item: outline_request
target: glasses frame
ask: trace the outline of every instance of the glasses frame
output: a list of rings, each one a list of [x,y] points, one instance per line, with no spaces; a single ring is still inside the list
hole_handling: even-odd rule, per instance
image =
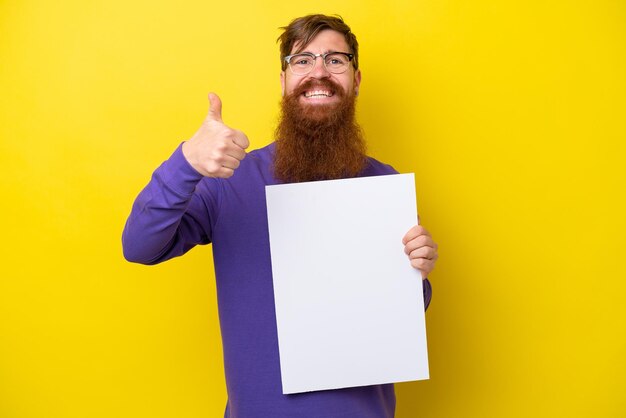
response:
[[[329,72],[333,74],[341,74],[345,73],[348,69],[350,65],[346,66],[345,70],[340,72],[332,71],[326,67],[326,58],[328,55],[337,54],[343,55],[347,57],[349,62],[351,63],[354,57],[354,54],[344,52],[332,51],[321,54],[315,54],[308,52],[302,52],[286,56],[284,59],[291,73],[297,76],[303,76],[308,74],[315,68],[315,64],[311,67],[309,71],[303,74],[299,74],[294,71],[291,66],[290,60],[295,56],[301,55],[305,55],[313,58],[316,63],[317,58],[321,57],[325,69]]]

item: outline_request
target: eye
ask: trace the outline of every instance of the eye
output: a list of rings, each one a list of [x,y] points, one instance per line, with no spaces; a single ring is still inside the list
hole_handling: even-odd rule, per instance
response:
[[[311,57],[307,55],[296,55],[295,57],[294,55],[290,61],[291,65],[302,66],[307,66],[311,65],[312,61]]]
[[[347,63],[347,59],[344,55],[340,54],[331,54],[326,57],[326,64],[328,65],[337,66],[341,66],[346,64]]]

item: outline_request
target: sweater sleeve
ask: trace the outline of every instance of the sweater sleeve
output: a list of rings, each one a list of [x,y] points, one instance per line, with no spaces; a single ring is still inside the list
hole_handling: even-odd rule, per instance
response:
[[[427,278],[422,281],[423,289],[424,305],[424,309],[427,310],[430,304],[432,297],[432,289],[430,281]]]
[[[188,163],[183,154],[181,144],[167,160],[154,172],[150,181],[137,197],[125,225],[122,236],[123,256],[129,261],[144,264],[155,264],[183,254],[197,244],[208,244],[211,240],[211,218],[215,216],[217,206],[219,185],[216,179],[205,178]],[[201,187],[204,193],[200,194],[196,190],[200,182],[208,187]]]

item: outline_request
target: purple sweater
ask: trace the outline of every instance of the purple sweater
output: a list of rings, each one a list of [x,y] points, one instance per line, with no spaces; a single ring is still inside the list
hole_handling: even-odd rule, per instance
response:
[[[138,196],[126,224],[122,237],[124,254],[127,260],[145,264],[155,264],[183,254],[195,245],[212,243],[228,397],[225,418],[389,418],[394,416],[395,397],[393,384],[379,385],[287,395],[282,395],[265,195],[265,186],[279,183],[273,176],[271,169],[275,145],[270,145],[249,153],[231,178],[226,180],[202,177],[184,158],[181,145],[154,173],[151,180]],[[359,177],[392,174],[397,172],[391,167],[368,157],[368,164]],[[429,305],[431,294],[430,282],[424,280],[425,307]]]

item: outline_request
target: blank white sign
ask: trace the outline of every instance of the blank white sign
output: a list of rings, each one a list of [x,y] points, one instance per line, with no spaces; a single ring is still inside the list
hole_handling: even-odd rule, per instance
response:
[[[421,274],[412,267],[403,249],[402,238],[417,221],[417,214],[413,173],[339,180],[266,186],[266,194],[283,394],[425,379],[429,376]]]

